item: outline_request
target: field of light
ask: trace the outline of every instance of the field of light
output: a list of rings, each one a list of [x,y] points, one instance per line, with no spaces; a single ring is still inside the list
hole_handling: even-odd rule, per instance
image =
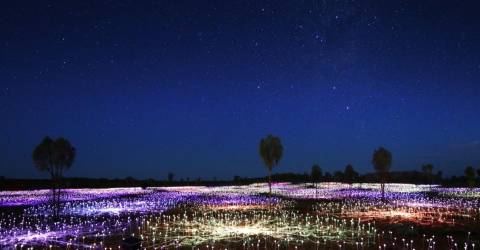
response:
[[[122,241],[128,237],[135,237],[141,240],[141,248],[232,249],[425,249],[475,249],[480,239],[480,189],[445,188],[436,186],[403,184],[386,184],[386,201],[380,200],[380,184],[362,184],[322,183],[316,188],[304,184],[274,183],[272,196],[267,195],[269,185],[258,183],[253,185],[210,187],[199,186],[97,189],[67,189],[62,192],[61,218],[54,222],[48,198],[49,190],[0,192],[0,249],[46,249],[55,248],[86,249],[122,249]]]

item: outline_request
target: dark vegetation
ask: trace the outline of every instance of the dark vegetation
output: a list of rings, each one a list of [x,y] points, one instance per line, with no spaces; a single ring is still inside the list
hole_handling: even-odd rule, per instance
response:
[[[34,165],[41,171],[49,173],[51,179],[11,179],[0,176],[0,190],[14,190],[45,189],[49,188],[53,190],[53,201],[59,200],[54,194],[62,188],[102,188],[125,187],[142,187],[194,185],[216,186],[223,185],[241,185],[269,181],[278,182],[311,183],[314,187],[320,182],[334,182],[354,183],[358,182],[367,183],[381,182],[423,184],[440,184],[444,186],[469,187],[477,187],[480,183],[480,170],[469,166],[464,171],[465,176],[455,176],[444,178],[441,171],[435,172],[433,164],[425,164],[420,167],[420,171],[389,171],[392,164],[392,155],[387,149],[380,147],[373,152],[372,161],[375,173],[359,174],[351,164],[344,167],[344,171],[324,172],[317,163],[312,166],[309,173],[280,173],[272,174],[272,169],[277,166],[284,153],[284,149],[279,137],[268,135],[259,142],[259,154],[268,171],[268,175],[264,177],[247,177],[235,176],[230,180],[218,180],[214,178],[210,180],[203,180],[199,178],[175,179],[174,172],[169,172],[165,180],[148,179],[140,180],[130,177],[121,179],[93,178],[63,178],[63,172],[72,166],[75,156],[75,149],[68,140],[61,138],[55,140],[45,137],[32,153]]]
[[[385,189],[385,184],[387,181],[389,173],[389,170],[392,163],[392,156],[390,152],[386,149],[382,147],[381,147],[374,151],[372,159],[372,165],[373,165],[376,172],[377,172],[378,178],[381,184],[381,187],[382,199],[384,199]]]
[[[259,153],[264,163],[268,170],[268,176],[269,192],[271,195],[271,184],[272,180],[271,179],[272,171],[273,167],[277,166],[279,162],[283,155],[283,146],[281,142],[280,138],[272,135],[268,135],[268,136],[262,139],[259,144]]]
[[[194,180],[181,179],[172,181],[164,180],[146,179],[142,180],[129,177],[120,179],[92,178],[63,178],[62,185],[65,188],[103,188],[126,187],[139,187],[168,186],[197,185],[213,186],[216,185],[242,185],[265,181],[268,177],[255,177],[251,178],[247,177],[234,176],[232,180],[202,180],[198,178]],[[389,173],[388,182],[397,183],[428,184],[440,184],[446,186],[465,187],[469,187],[465,176],[454,176],[447,178],[443,178],[441,172],[437,172],[431,176],[426,176],[422,171],[394,171]],[[298,183],[307,181],[311,183],[316,182],[336,181],[345,182],[344,175],[340,175],[341,171],[337,171],[337,174],[333,175],[327,172],[313,180],[309,174],[289,173],[278,173],[271,176],[273,182],[289,182]],[[51,179],[15,179],[0,177],[0,190],[17,190],[40,189],[50,189],[52,185]],[[371,183],[378,182],[378,177],[376,173],[368,173],[363,175],[359,175],[356,182]],[[476,185],[480,185],[480,180],[476,179]]]
[[[52,199],[51,198],[54,210],[54,217],[57,217],[60,209],[60,199],[63,177],[63,172],[71,167],[74,161],[76,154],[76,150],[67,139],[61,137],[55,140],[54,140],[49,137],[45,137],[34,149],[32,155],[33,162],[35,166],[39,171],[46,172],[50,175],[51,179]]]

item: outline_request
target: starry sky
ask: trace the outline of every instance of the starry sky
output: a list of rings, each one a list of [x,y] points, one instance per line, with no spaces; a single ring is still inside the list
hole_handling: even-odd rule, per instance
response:
[[[419,170],[422,164],[431,163],[445,175],[462,174],[466,165],[480,166],[480,17],[476,1],[318,1],[308,0],[286,1],[114,1],[86,0],[82,1],[8,1],[2,4],[0,15],[0,175],[18,178],[38,178],[49,177],[34,168],[31,158],[32,149],[45,135],[67,137],[77,149],[77,160],[66,176],[122,178],[127,177],[165,179],[170,170],[178,178],[229,179],[235,176],[264,176],[266,172],[258,153],[258,140],[270,133],[280,136],[285,149],[284,156],[275,172],[306,172],[316,162],[326,171],[340,170],[350,163],[361,173],[372,172],[371,157],[374,148],[385,145],[393,154],[393,170]]]

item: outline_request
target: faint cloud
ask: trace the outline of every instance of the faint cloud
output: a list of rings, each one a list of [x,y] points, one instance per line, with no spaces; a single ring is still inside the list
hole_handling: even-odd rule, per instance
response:
[[[480,146],[480,140],[474,140],[476,141],[472,141],[470,144],[473,146]]]
[[[453,144],[452,147],[457,148],[473,148],[480,147],[480,140],[472,140],[472,141],[465,143],[457,144]]]

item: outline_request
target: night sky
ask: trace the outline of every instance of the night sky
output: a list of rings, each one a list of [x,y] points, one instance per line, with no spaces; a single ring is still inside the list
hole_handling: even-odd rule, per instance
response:
[[[77,160],[66,176],[103,177],[125,177],[165,179],[169,170],[178,178],[231,178],[235,176],[262,176],[267,173],[258,153],[258,140],[270,133],[280,136],[285,149],[284,156],[275,172],[306,172],[316,162],[326,171],[341,170],[349,162],[362,173],[372,172],[371,157],[374,148],[385,145],[393,154],[392,170],[419,170],[423,163],[432,163],[446,175],[461,174],[467,165],[480,166],[480,19],[478,1],[248,1],[84,1],[7,1],[1,4],[0,16],[0,175],[18,178],[49,177],[34,168],[31,157],[32,150],[45,135],[67,137],[77,149]]]

